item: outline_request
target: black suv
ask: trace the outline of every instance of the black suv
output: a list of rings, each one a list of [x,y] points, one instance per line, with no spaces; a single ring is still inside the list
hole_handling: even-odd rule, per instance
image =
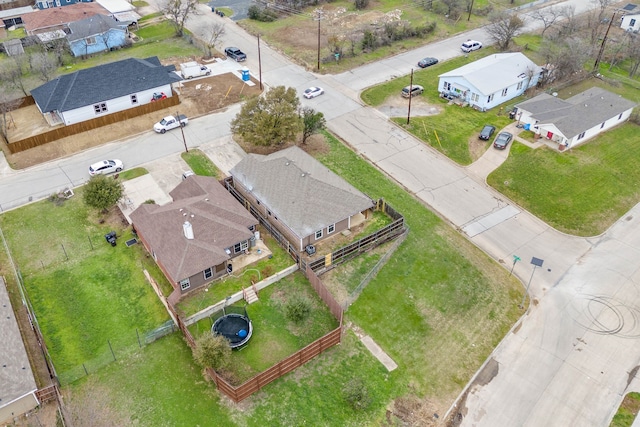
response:
[[[235,60],[237,62],[241,62],[245,60],[246,60],[246,54],[242,52],[239,48],[235,47],[227,47],[224,52],[226,56],[230,58]]]
[[[479,138],[482,140],[489,140],[495,131],[495,127],[491,125],[485,125],[480,133]]]

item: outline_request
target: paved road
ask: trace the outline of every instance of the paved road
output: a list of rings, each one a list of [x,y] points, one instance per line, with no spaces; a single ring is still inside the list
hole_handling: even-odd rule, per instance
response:
[[[483,382],[470,386],[467,400],[463,401],[464,425],[475,426],[601,426],[610,418],[629,384],[637,390],[634,367],[638,366],[637,330],[640,311],[635,302],[640,235],[636,222],[640,215],[638,206],[602,237],[589,239],[566,236],[554,230],[487,186],[477,168],[473,172],[458,166],[392,124],[378,111],[361,104],[357,95],[362,88],[409,72],[419,57],[435,56],[444,60],[459,54],[459,43],[466,38],[486,39],[480,30],[465,34],[335,76],[318,76],[290,63],[286,58],[262,44],[262,77],[267,84],[292,86],[300,91],[311,85],[324,86],[328,92],[320,98],[302,101],[325,114],[330,129],[347,142],[359,153],[426,203],[495,259],[508,265],[515,253],[523,259],[513,271],[526,283],[532,278],[530,291],[535,303],[517,326],[495,350],[481,375]],[[180,139],[162,139],[146,134],[132,140],[113,144],[16,174],[9,174],[0,181],[0,207],[24,203],[28,195],[41,196],[66,183],[78,185],[86,179],[85,168],[96,158],[119,157],[130,167],[182,150]],[[203,13],[188,21],[188,28],[199,35],[209,23],[224,19],[228,29],[223,45],[237,45],[248,54],[247,66],[257,75],[257,42],[229,20],[214,15],[207,6],[201,5]],[[186,129],[190,144],[205,147],[228,139],[228,122],[237,110],[233,110],[192,121]],[[529,260],[534,256],[544,260],[544,265],[533,274]],[[12,191],[23,185],[33,190],[28,194]],[[583,0],[570,0],[579,9],[589,4]]]

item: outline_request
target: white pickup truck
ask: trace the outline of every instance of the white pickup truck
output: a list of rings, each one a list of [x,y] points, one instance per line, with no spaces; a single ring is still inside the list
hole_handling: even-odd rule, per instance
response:
[[[173,116],[166,116],[160,121],[154,125],[154,131],[163,134],[167,131],[178,127],[182,127],[186,126],[188,122],[188,118],[184,115],[178,115],[177,117]]]
[[[211,74],[211,70],[206,66],[198,63],[194,61],[180,64],[180,72],[183,79],[189,79],[193,78],[207,75],[207,76]]]

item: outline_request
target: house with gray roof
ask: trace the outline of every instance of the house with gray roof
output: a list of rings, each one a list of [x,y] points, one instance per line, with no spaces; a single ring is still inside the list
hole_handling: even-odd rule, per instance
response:
[[[76,57],[89,55],[119,48],[124,46],[128,39],[128,33],[127,24],[120,23],[110,16],[100,15],[94,15],[94,16],[67,24],[69,33],[66,37],[72,54]]]
[[[561,149],[574,147],[613,127],[625,122],[630,116],[632,111],[636,104],[618,95],[601,88],[594,87],[565,100],[544,93],[516,105],[517,109],[516,116],[526,129],[532,130],[539,136],[558,143]]]
[[[254,235],[258,222],[214,177],[190,176],[183,180],[170,194],[173,201],[165,205],[141,204],[130,216],[135,230],[139,238],[173,286],[182,293],[198,288],[227,273],[229,264],[232,259],[245,253],[255,242]]]
[[[233,187],[244,196],[259,213],[265,218],[295,246],[296,250],[301,251],[319,241],[336,235],[360,224],[369,217],[375,205],[371,198],[360,192],[297,146],[292,147],[267,155],[249,154],[229,171],[233,178]]]
[[[68,125],[85,121],[104,115],[151,103],[154,92],[164,92],[168,98],[172,96],[171,84],[181,80],[173,65],[163,66],[156,56],[144,59],[131,58],[82,70],[69,74],[63,75],[32,90],[31,93],[39,110],[51,125],[62,123]]]
[[[0,355],[2,370],[0,377],[0,424],[5,425],[13,425],[14,419],[36,408],[40,403],[36,394],[38,390],[28,356],[10,300],[3,277],[0,276],[0,341],[2,345],[0,349]]]
[[[442,97],[456,98],[479,110],[484,111],[495,107],[520,95],[529,88],[537,85],[542,69],[520,52],[493,54],[446,73],[439,75],[438,91]]]

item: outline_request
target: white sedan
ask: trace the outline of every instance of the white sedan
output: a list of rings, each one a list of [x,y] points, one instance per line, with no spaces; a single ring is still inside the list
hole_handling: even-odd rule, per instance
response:
[[[318,87],[310,87],[304,91],[304,97],[308,99],[314,98],[320,95],[324,94],[324,90],[322,88]]]
[[[106,174],[123,171],[123,161],[116,159],[112,160],[105,160],[92,164],[89,168],[89,174],[92,176],[100,174]]]

